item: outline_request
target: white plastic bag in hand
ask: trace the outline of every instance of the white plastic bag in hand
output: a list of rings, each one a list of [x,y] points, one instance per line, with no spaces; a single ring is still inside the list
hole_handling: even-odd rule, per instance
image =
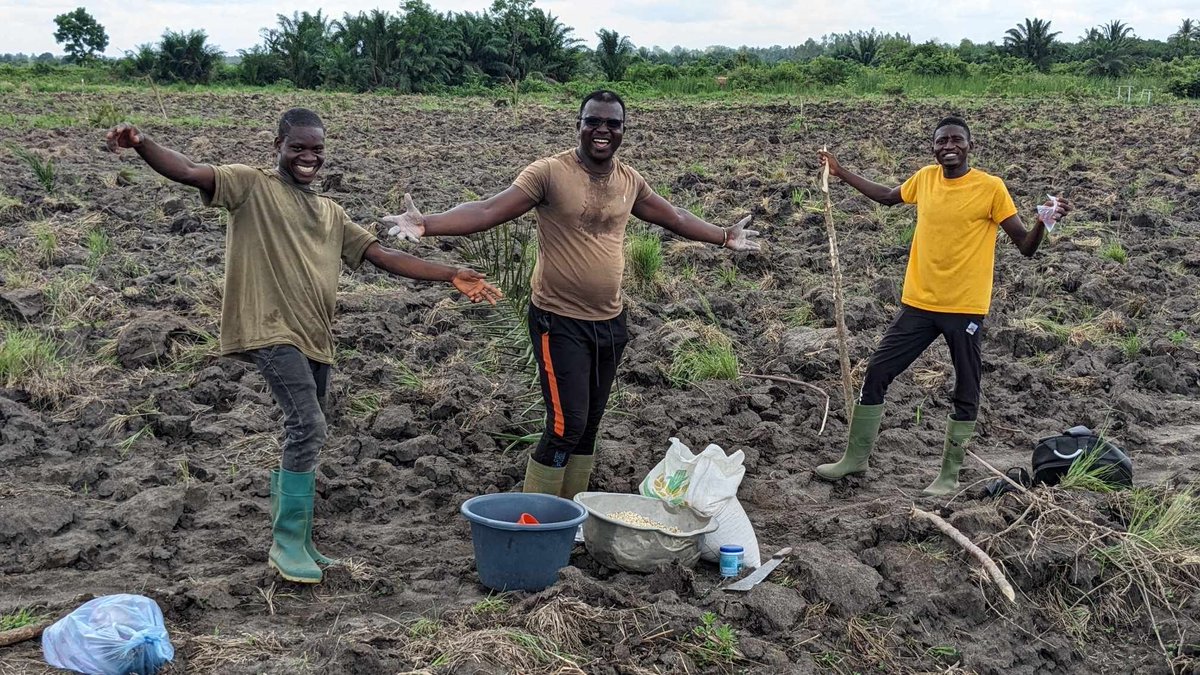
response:
[[[1044,224],[1048,232],[1053,232],[1057,219],[1056,210],[1058,206],[1058,201],[1056,196],[1052,195],[1046,195],[1051,202],[1051,205],[1039,205],[1037,208],[1038,217]]]

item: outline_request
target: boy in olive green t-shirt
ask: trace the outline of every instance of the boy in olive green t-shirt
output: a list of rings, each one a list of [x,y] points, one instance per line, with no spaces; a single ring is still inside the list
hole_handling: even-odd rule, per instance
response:
[[[501,294],[475,271],[428,262],[382,246],[373,235],[351,221],[340,205],[315,191],[311,185],[325,158],[325,129],[318,115],[308,109],[296,108],[283,113],[274,144],[279,159],[273,168],[254,168],[243,165],[214,166],[195,163],[175,151],[163,148],[131,125],[122,124],[109,131],[106,138],[109,149],[134,148],[150,167],[167,178],[200,189],[205,205],[224,207],[231,213],[226,239],[226,268],[220,332],[221,354],[254,362],[263,375],[284,415],[285,440],[282,447],[281,468],[271,474],[271,506],[273,541],[268,560],[287,580],[315,584],[323,578],[319,564],[334,562],[319,553],[311,541],[317,455],[326,438],[327,428],[322,406],[334,357],[333,321],[338,280],[342,263],[356,269],[365,260],[391,273],[415,279],[448,281],[474,302],[486,300],[494,304]]]
[[[967,442],[975,430],[982,370],[981,329],[990,306],[997,228],[1003,229],[1024,256],[1033,256],[1048,230],[1040,217],[1032,230],[1026,230],[1002,179],[970,167],[967,156],[973,147],[967,123],[958,117],[946,117],[935,126],[932,150],[937,164],[922,168],[900,186],[888,187],[865,179],[841,167],[833,155],[823,151],[818,154],[831,175],[840,178],[864,195],[885,206],[905,203],[917,205],[917,222],[904,282],[901,309],[869,361],[861,394],[853,412],[846,451],[839,462],[817,466],[814,473],[825,480],[839,480],[850,474],[864,473],[880,427],[885,393],[892,380],[909,367],[940,334],[947,341],[955,374],[954,413],[949,417],[940,475],[923,493],[938,497],[955,492]],[[1051,225],[1072,209],[1068,201],[1047,202]]]

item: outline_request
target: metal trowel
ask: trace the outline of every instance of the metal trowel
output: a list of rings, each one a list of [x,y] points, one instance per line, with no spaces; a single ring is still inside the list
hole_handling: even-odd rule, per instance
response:
[[[731,584],[722,589],[728,591],[749,591],[768,576],[792,550],[791,547],[785,547],[773,555],[772,558],[763,564],[748,576]]]

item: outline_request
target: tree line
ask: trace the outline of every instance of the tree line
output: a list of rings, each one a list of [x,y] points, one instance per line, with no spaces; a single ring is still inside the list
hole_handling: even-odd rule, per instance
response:
[[[855,68],[885,68],[921,75],[988,75],[997,73],[1054,72],[1114,78],[1145,69],[1200,71],[1200,23],[1186,18],[1166,40],[1140,38],[1126,22],[1115,20],[1090,28],[1074,42],[1065,42],[1049,21],[1029,17],[1006,32],[998,42],[914,43],[908,35],[871,30],[827,35],[795,46],[689,49],[638,48],[614,30],[600,29],[594,48],[573,36],[574,30],[528,0],[494,0],[487,11],[437,13],[423,0],[405,0],[398,13],[376,10],[334,18],[319,11],[278,15],[276,25],[261,30],[262,43],[226,57],[202,30],[165,32],[157,43],[146,43],[116,60],[99,57],[109,42],[104,27],[82,7],[57,17],[55,38],[63,47],[67,63],[103,65],[126,77],[150,77],[166,82],[208,83],[222,80],[250,85],[289,84],[296,87],[363,91],[434,92],[454,87],[489,87],[532,80],[563,82],[575,79],[647,81],[738,72],[746,79],[784,77],[827,84],[843,80]],[[49,54],[33,56],[3,54],[0,61],[47,63]]]

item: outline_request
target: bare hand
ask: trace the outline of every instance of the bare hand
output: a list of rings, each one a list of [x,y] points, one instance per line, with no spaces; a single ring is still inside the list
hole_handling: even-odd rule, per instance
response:
[[[109,130],[105,137],[107,149],[112,152],[116,153],[122,148],[137,148],[141,146],[144,140],[144,135],[133,125],[126,123],[122,123]]]
[[[484,300],[495,306],[497,300],[503,299],[503,295],[499,289],[484,280],[484,275],[474,270],[460,267],[451,281],[455,288],[464,294],[474,303]]]
[[[745,229],[745,227],[751,220],[753,216],[747,216],[736,224],[726,229],[726,240],[725,247],[735,251],[745,251],[756,252],[760,250],[760,243],[751,238],[760,234],[755,230]]]
[[[831,177],[841,177],[841,168],[839,163],[833,154],[825,150],[818,150],[819,163],[823,167],[827,166]]]
[[[415,206],[410,194],[406,193],[404,197],[405,213],[398,215],[387,216],[381,219],[386,224],[392,225],[388,230],[389,235],[410,241],[417,242],[425,233],[424,219],[422,214]]]

